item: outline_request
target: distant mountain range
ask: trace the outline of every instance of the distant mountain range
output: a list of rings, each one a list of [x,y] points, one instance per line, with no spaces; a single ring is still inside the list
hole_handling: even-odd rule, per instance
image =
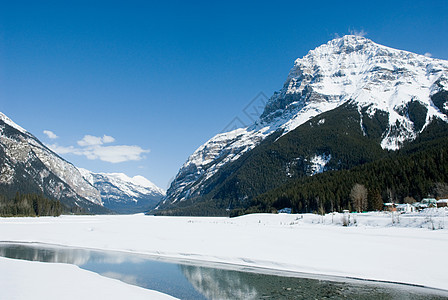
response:
[[[123,174],[95,174],[83,169],[79,169],[59,156],[43,144],[33,135],[15,123],[4,114],[0,112],[0,194],[11,199],[17,192],[38,194],[53,199],[60,200],[67,210],[77,213],[81,212],[96,213],[129,213],[142,212],[154,208],[157,203],[164,195],[164,191],[157,187],[142,176],[130,178]]]
[[[84,178],[100,192],[103,203],[105,207],[118,213],[134,213],[147,211],[154,208],[158,204],[165,194],[166,192],[142,176],[138,176],[130,177],[122,173],[94,173],[84,169],[78,168]]]
[[[271,97],[259,119],[250,126],[219,134],[208,141],[193,153],[179,171],[167,192],[166,196],[154,212],[161,214],[225,214],[236,209],[248,209],[254,206],[260,195],[281,187],[286,190],[288,184],[300,184],[295,180],[314,177],[320,178],[317,174],[329,171],[347,170],[369,163],[377,162],[402,149],[418,142],[424,146],[418,138],[431,128],[437,134],[434,139],[446,139],[445,127],[448,121],[448,62],[379,45],[363,37],[349,35],[331,41],[310,51],[305,57],[296,60],[282,88]],[[347,208],[347,200],[341,200],[340,208]],[[283,204],[291,207],[291,198]],[[341,194],[340,199],[349,197]],[[385,191],[380,191],[386,199]],[[420,197],[415,191],[413,196]],[[394,197],[403,197],[397,193]],[[418,193],[428,190],[423,188]]]

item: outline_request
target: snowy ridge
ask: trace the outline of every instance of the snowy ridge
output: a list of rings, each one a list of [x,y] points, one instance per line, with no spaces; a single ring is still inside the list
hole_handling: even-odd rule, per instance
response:
[[[1,111],[0,114],[0,120],[7,124],[8,125],[12,127],[25,134],[27,134],[27,131],[20,126],[18,125],[9,118],[4,114]]]
[[[59,200],[62,196],[74,197],[78,196],[98,205],[102,205],[100,194],[94,187],[83,178],[77,168],[60,157],[44,145],[35,137],[3,114],[0,112],[0,145],[6,155],[0,168],[2,172],[0,179],[0,183],[11,184],[16,176],[16,168],[23,165],[27,174],[35,180],[42,190],[49,190],[53,197]],[[62,184],[51,181],[48,184],[44,182],[51,173],[58,177],[63,183],[67,184],[70,190],[65,190],[66,188]],[[38,162],[45,164],[46,169],[34,169],[34,164]],[[9,130],[12,128],[17,131]]]
[[[142,194],[165,195],[165,191],[157,186],[153,183],[144,177],[139,175],[132,177],[132,178],[123,173],[94,173],[82,168],[78,168],[78,169],[84,178],[86,180],[94,186],[97,182],[97,177],[100,176],[104,178],[107,178],[108,182],[112,184],[120,190],[130,197],[138,197]]]
[[[145,211],[145,208],[153,208],[165,194],[166,192],[142,176],[129,177],[123,173],[96,174],[84,169],[79,169],[56,154],[44,145],[35,137],[0,112],[0,149],[5,153],[5,157],[0,157],[0,184],[13,184],[21,172],[26,172],[27,179],[35,183],[40,189],[56,199],[74,199],[74,206],[84,206],[90,202],[119,212],[128,213]],[[54,176],[59,178],[55,181]]]
[[[96,204],[102,205],[101,197],[98,191],[89,183],[83,178],[78,170],[75,166],[61,158],[57,156],[55,157],[53,152],[49,152],[48,148],[40,146],[40,148],[37,143],[32,142],[33,150],[38,157],[54,174],[60,178],[66,183],[79,195]]]
[[[350,35],[333,40],[311,51],[304,57],[296,60],[282,89],[271,97],[261,117],[251,126],[216,135],[195,151],[182,166],[167,192],[167,196],[162,204],[174,203],[199,195],[204,182],[210,178],[224,165],[239,158],[243,154],[257,146],[262,140],[272,133],[279,130],[286,134],[321,113],[332,110],[345,103],[351,103],[357,107],[360,114],[360,125],[363,130],[361,111],[365,110],[370,117],[378,111],[385,112],[388,116],[389,127],[383,134],[381,144],[383,149],[397,150],[405,141],[412,140],[436,117],[448,122],[448,117],[435,106],[430,97],[441,90],[448,90],[448,62],[416,54],[379,45],[363,37]],[[423,128],[418,130],[404,110],[411,101],[418,102],[428,110]]]
[[[79,167],[79,170],[86,181],[90,182],[101,194],[101,197],[105,207],[116,211],[120,213],[135,213],[142,212],[154,208],[161,199],[165,195],[165,191],[144,177],[139,175],[132,177],[130,177],[122,173],[94,173],[88,170]]]
[[[167,193],[170,193],[169,198],[173,199],[173,203],[179,200],[181,201],[185,199],[192,193],[196,192],[200,186],[196,181],[201,177],[201,182],[207,180],[212,176],[223,166],[228,163],[237,159],[246,152],[250,150],[273,131],[268,127],[258,131],[250,128],[240,128],[226,133],[218,134],[196,150],[182,167],[176,177]]]

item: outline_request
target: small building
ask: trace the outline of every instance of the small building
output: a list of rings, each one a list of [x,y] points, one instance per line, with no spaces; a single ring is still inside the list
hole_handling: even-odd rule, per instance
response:
[[[436,204],[438,208],[441,207],[448,207],[448,199],[440,199],[438,200],[437,200]]]
[[[427,205],[427,207],[435,207],[437,206],[437,202],[435,198],[425,198],[419,203],[422,205]]]
[[[410,204],[397,204],[396,207],[396,211],[400,213],[408,213],[415,212],[415,210],[416,210],[414,206]]]
[[[278,210],[278,213],[283,213],[290,214],[292,213],[292,209],[290,208],[285,208]]]
[[[429,207],[428,204],[423,204],[419,202],[416,202],[412,204],[416,210],[420,211]]]

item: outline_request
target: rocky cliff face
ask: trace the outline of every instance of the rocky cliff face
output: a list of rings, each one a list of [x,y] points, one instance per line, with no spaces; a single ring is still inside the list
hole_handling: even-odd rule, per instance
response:
[[[49,197],[60,200],[65,204],[72,207],[80,207],[91,211],[100,212],[108,211],[102,207],[102,201],[99,191],[83,178],[77,168],[57,155],[41,143],[38,139],[21,127],[16,124],[5,115],[0,112],[0,167],[1,171],[0,180],[0,186],[5,194],[16,191],[25,192],[42,193]]]

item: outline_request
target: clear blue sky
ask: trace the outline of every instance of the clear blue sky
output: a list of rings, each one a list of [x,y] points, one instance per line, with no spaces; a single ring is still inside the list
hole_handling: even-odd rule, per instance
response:
[[[123,172],[132,176],[140,174],[164,188],[190,154],[199,146],[226,126],[260,91],[269,96],[281,87],[295,59],[338,35],[347,34],[351,31],[365,31],[367,37],[380,44],[422,54],[430,52],[434,58],[448,59],[448,1],[322,1],[273,1],[269,2],[213,1],[52,1],[0,1],[0,110],[44,142],[65,149],[63,157],[76,165],[97,172]],[[44,130],[53,132],[59,138],[49,139]],[[124,157],[114,157],[120,149],[125,153]]]

